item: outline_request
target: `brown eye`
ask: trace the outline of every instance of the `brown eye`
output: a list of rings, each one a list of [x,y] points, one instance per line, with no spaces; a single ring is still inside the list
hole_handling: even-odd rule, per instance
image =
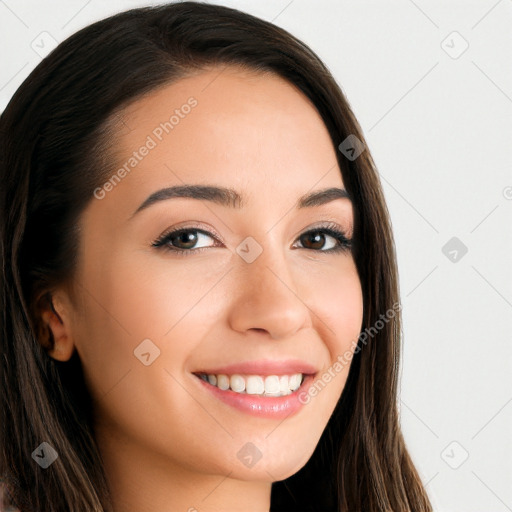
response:
[[[211,247],[219,247],[219,243],[217,238],[213,234],[198,228],[191,227],[175,230],[163,235],[151,245],[157,248],[167,249],[177,255],[191,255],[195,253]],[[303,233],[298,239],[302,248],[319,252],[332,253],[336,253],[350,250],[351,242],[335,224],[332,223],[325,227],[322,226],[316,229]],[[196,247],[196,244],[201,243],[201,237],[215,241],[213,244]]]
[[[346,237],[342,232],[335,228],[321,227],[302,234],[299,238],[301,245],[306,249],[329,253],[334,252],[344,251],[349,249],[351,245],[351,240]],[[326,240],[330,239],[334,240],[329,247],[325,248]]]
[[[191,249],[197,243],[198,237],[195,231],[189,230],[191,231],[185,231],[179,232],[171,237],[168,238],[168,241],[173,241],[174,246],[178,245],[181,248]]]
[[[321,249],[325,243],[325,236],[322,232],[318,231],[312,231],[302,235],[300,238],[302,244],[307,248],[317,250]]]
[[[178,254],[192,254],[193,252],[215,246],[215,244],[205,245],[198,247],[194,247],[203,240],[208,239],[216,240],[213,234],[207,232],[196,228],[190,228],[183,228],[166,234],[152,244],[155,247],[159,248],[161,247],[172,251]]]

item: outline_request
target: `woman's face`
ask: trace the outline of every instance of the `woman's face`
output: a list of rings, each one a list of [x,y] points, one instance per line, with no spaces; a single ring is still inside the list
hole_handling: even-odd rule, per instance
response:
[[[353,211],[349,198],[335,195],[299,206],[300,197],[329,188],[344,189],[334,147],[321,118],[308,99],[282,78],[228,68],[206,70],[145,96],[125,110],[115,131],[116,167],[109,184],[98,189],[83,215],[76,285],[80,297],[75,309],[61,300],[59,305],[68,338],[62,338],[60,358],[67,359],[75,347],[81,359],[94,406],[95,431],[108,466],[122,472],[135,464],[152,472],[221,474],[242,480],[279,481],[298,471],[311,456],[342,392],[350,367],[344,352],[352,352],[361,328],[363,303],[360,282],[350,248],[322,228],[329,227],[352,237]],[[159,196],[140,208],[155,191],[187,185],[229,188],[242,196],[242,205],[221,193],[203,194],[202,198]],[[186,227],[186,232],[163,239],[162,235]],[[308,393],[309,386],[320,380],[316,393]],[[263,385],[270,395],[261,397]]]

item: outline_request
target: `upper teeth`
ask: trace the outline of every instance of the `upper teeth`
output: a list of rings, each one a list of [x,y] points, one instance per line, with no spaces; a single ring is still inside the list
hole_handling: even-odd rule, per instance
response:
[[[230,376],[223,374],[200,374],[201,378],[206,381],[222,390],[226,390],[230,389],[234,392],[276,397],[290,394],[299,388],[303,379],[303,374],[299,373],[290,375],[271,375],[267,376],[234,374]]]

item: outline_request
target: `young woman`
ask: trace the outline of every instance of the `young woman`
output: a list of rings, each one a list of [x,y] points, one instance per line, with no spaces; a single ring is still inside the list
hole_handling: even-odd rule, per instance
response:
[[[184,1],[160,7],[133,9],[93,24],[62,42],[24,81],[0,118],[2,418],[1,469],[5,504],[24,512],[255,511],[431,511],[429,500],[404,444],[397,413],[397,383],[400,346],[400,309],[393,238],[378,176],[359,126],[338,85],[321,61],[308,47],[281,28],[231,8]]]

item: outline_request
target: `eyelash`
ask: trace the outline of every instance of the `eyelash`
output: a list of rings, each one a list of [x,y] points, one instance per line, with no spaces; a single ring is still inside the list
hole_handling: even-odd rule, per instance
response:
[[[211,233],[193,226],[178,229],[164,234],[152,243],[152,246],[160,250],[169,251],[179,256],[188,256],[196,253],[202,250],[216,246],[203,247],[192,249],[180,249],[169,245],[171,239],[183,233],[190,232],[197,232],[208,236],[218,241],[218,239]],[[312,251],[334,254],[350,251],[352,240],[346,237],[345,233],[338,228],[337,224],[329,222],[318,226],[301,234],[301,236],[313,233],[324,233],[334,238],[339,244],[337,247],[326,250],[318,249],[309,249],[302,247],[304,249]]]

